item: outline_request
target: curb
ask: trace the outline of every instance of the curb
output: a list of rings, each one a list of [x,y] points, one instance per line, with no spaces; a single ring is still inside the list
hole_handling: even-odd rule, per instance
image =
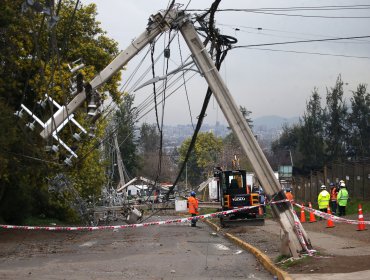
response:
[[[244,249],[248,251],[253,254],[256,258],[264,267],[267,270],[272,274],[277,276],[279,280],[292,280],[291,276],[285,271],[284,271],[276,266],[267,255],[255,247],[249,244],[233,235],[229,233],[225,233],[224,236]],[[210,226],[210,227],[216,231],[220,231],[221,229],[219,226],[208,220],[203,220],[203,222]]]

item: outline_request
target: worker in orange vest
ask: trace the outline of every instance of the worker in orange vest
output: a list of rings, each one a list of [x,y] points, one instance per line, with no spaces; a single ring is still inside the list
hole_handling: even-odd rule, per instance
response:
[[[330,191],[330,207],[333,215],[336,215],[337,205],[337,199],[338,189],[335,185],[334,183],[330,183],[331,188]]]
[[[193,217],[198,215],[199,214],[198,209],[198,199],[194,196],[196,195],[194,191],[193,190],[190,194],[190,196],[188,199],[188,206],[189,210],[188,211],[191,215]],[[196,227],[197,218],[193,218],[191,221],[191,225],[192,227]]]
[[[291,202],[294,200],[294,197],[292,193],[291,194],[291,190],[292,189],[288,188],[287,187],[286,192],[285,194],[287,199]]]

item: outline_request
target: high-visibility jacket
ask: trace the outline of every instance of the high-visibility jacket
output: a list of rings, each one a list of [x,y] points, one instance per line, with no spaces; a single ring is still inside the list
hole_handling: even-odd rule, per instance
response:
[[[188,199],[188,208],[189,208],[188,212],[191,214],[199,214],[198,209],[198,199],[194,198],[196,197],[190,196]]]
[[[337,202],[339,206],[347,206],[348,199],[349,197],[348,192],[346,188],[342,187],[338,193],[337,198]]]
[[[318,198],[318,203],[319,209],[326,209],[328,207],[330,199],[330,194],[326,190],[322,190],[319,195]]]
[[[286,192],[285,194],[287,199],[290,201],[293,201],[294,199],[294,198],[291,192]]]
[[[333,187],[330,192],[330,197],[331,201],[337,201],[337,193],[338,195],[337,188],[335,187]]]

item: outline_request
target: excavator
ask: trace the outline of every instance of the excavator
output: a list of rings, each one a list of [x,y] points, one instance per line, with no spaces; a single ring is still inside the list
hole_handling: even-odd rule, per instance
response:
[[[252,189],[252,185],[247,185],[247,179],[246,181],[247,174],[245,170],[228,170],[224,171],[220,168],[216,168],[214,172],[214,176],[216,180],[222,209],[224,211],[251,206],[257,206],[252,208],[225,215],[220,216],[220,221],[221,227],[229,226],[232,224],[243,224],[252,220],[264,224],[264,216],[262,208],[260,193]]]

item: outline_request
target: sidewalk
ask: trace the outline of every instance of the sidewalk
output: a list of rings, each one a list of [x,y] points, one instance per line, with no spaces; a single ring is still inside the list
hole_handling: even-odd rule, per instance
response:
[[[320,255],[333,256],[332,261],[332,266],[343,267],[349,263],[338,262],[336,259],[346,257],[353,258],[359,258],[368,263],[368,269],[370,269],[370,262],[368,262],[370,254],[370,245],[369,243],[358,240],[358,234],[369,234],[369,232],[357,232],[354,228],[351,238],[347,238],[334,235],[342,229],[334,228],[327,232],[318,232],[307,230],[311,225],[309,224],[303,224],[309,238],[314,249],[319,252],[318,259]],[[370,270],[365,270],[348,273],[313,273],[317,268],[313,266],[312,269],[312,273],[306,274],[288,273],[293,279],[302,280],[307,280],[311,279],[318,280],[344,279],[359,280],[370,279]],[[279,224],[272,220],[266,220],[263,229],[263,231],[278,235],[280,234],[281,229]],[[325,259],[326,262],[331,259]],[[326,226],[322,223],[323,228]]]

